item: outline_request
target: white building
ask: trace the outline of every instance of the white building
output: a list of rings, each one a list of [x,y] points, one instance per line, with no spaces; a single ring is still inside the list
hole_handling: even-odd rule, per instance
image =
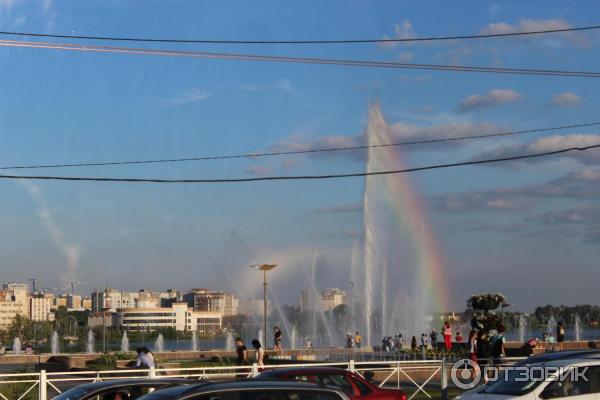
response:
[[[327,289],[321,293],[321,305],[323,310],[326,311],[332,310],[339,305],[346,304],[346,293],[344,290],[337,288],[330,288],[332,289]]]
[[[55,298],[54,294],[48,293],[34,293],[29,299],[29,311],[30,309],[29,318],[33,321],[54,321],[54,314],[51,310],[55,308],[54,306]]]
[[[155,330],[161,328],[174,328],[179,331],[197,331],[203,333],[207,333],[221,329],[222,323],[221,313],[217,312],[212,312],[195,311],[189,307],[187,303],[179,302],[181,303],[173,303],[171,307],[137,308],[127,308],[119,309],[116,315],[116,326],[126,330]]]

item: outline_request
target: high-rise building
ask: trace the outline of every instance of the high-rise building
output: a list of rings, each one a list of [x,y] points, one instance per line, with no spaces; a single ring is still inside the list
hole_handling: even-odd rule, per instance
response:
[[[234,294],[205,289],[195,288],[183,296],[183,300],[196,311],[218,312],[225,316],[237,315],[239,311],[239,302]]]
[[[29,317],[29,297],[27,284],[9,283],[4,283],[2,292],[0,290],[0,329],[7,329],[17,315],[21,315]]]
[[[321,293],[321,306],[323,311],[327,311],[332,310],[339,305],[346,304],[346,293],[344,290],[337,288],[330,288],[332,289],[327,289]]]
[[[51,311],[54,309],[55,295],[50,293],[34,293],[30,298],[30,311],[29,318],[33,321],[50,321],[54,320],[54,313]]]
[[[92,308],[92,299],[88,297],[83,297],[81,300],[81,308],[84,310],[91,310]]]
[[[71,294],[67,295],[67,308],[71,310],[81,310],[81,300],[83,298],[79,295],[73,294],[74,295]]]
[[[309,289],[303,289],[301,293],[300,300],[300,312],[304,312],[315,309],[310,293]]]
[[[92,308],[92,312],[97,313],[102,312],[102,309],[107,309],[115,313],[117,309],[124,308],[135,308],[137,300],[139,296],[139,292],[125,292],[111,288],[107,288],[102,291],[96,291],[91,294]]]

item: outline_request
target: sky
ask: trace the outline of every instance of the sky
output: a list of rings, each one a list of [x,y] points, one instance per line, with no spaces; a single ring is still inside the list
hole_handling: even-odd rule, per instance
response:
[[[364,143],[369,107],[378,104],[397,141],[442,138],[596,122],[600,95],[596,78],[529,76],[198,59],[8,47],[0,47],[0,166],[171,158],[351,146]],[[273,293],[280,303],[296,303],[316,253],[319,288],[348,287],[353,245],[361,240],[364,178],[331,180],[198,185],[174,185],[0,180],[0,271],[3,281],[39,280],[38,288],[60,288],[75,280],[81,293],[109,285],[124,290],[206,287],[236,291],[243,297],[260,297],[260,275],[247,267],[254,263],[278,263],[271,275]],[[593,150],[544,159],[413,173],[409,177],[437,240],[449,298],[446,310],[462,310],[469,295],[491,291],[504,293],[517,310],[532,310],[536,305],[597,303],[598,259],[600,252],[600,168],[600,151]],[[577,1],[577,8],[564,1],[302,1],[52,1],[0,0],[0,31],[191,39],[260,40],[398,38],[526,31],[596,25],[600,7],[596,1]],[[132,47],[439,64],[600,71],[599,30],[524,37],[395,44],[309,45],[180,45],[132,43]],[[162,164],[3,171],[17,174],[181,178],[249,177],[357,172],[365,171],[365,156],[360,151],[321,154]],[[565,147],[600,143],[596,128],[590,127],[490,139],[397,148],[409,167],[554,150]],[[75,39],[26,39],[83,44]],[[86,44],[121,46],[127,43],[100,42]]]

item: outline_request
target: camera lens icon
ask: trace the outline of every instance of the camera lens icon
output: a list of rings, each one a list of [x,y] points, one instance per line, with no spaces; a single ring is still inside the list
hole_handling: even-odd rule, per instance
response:
[[[477,386],[481,380],[481,370],[477,364],[471,360],[467,359],[462,359],[453,364],[450,373],[453,384],[460,389],[471,389]]]

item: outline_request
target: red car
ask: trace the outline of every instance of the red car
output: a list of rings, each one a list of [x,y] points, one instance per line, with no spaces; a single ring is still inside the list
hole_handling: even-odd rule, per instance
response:
[[[403,391],[396,389],[381,388],[367,381],[358,374],[340,368],[322,367],[295,368],[279,368],[263,372],[257,376],[257,379],[266,379],[289,380],[304,382],[311,382],[323,385],[328,385],[340,387],[349,395],[352,400],[364,399],[365,400],[407,400],[407,396]]]

